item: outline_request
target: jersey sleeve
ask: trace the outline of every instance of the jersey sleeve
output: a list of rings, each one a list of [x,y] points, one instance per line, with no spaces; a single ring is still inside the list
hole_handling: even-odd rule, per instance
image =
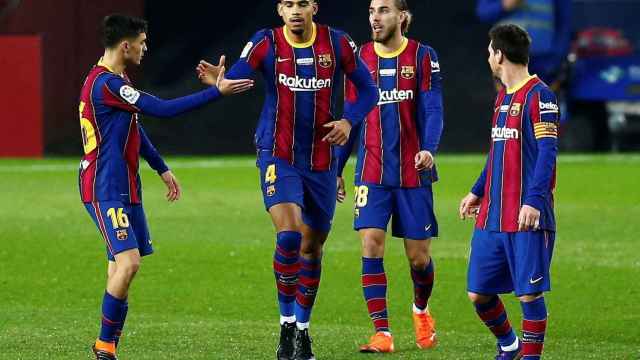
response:
[[[419,109],[420,115],[416,118],[421,122],[418,127],[421,131],[420,135],[421,145],[421,150],[427,150],[433,154],[437,151],[443,129],[443,110],[442,87],[442,79],[440,67],[436,52],[431,47],[423,47],[425,48],[421,62],[420,95],[420,100]]]
[[[558,140],[559,109],[555,95],[549,88],[545,87],[533,94],[530,99],[528,113],[533,129],[533,135],[537,144],[537,155],[533,179],[526,190],[524,204],[531,206],[541,211],[545,198],[549,193],[556,163],[556,159],[558,151]]]
[[[216,87],[211,87],[196,93],[175,99],[167,100],[162,99],[138,90],[128,83],[121,77],[115,75],[111,75],[105,82],[105,92],[104,101],[105,105],[115,107],[126,111],[140,113],[162,118],[172,117],[200,107],[205,104],[221,97],[221,94]]]
[[[154,170],[160,175],[169,170],[169,168],[166,164],[162,158],[159,153],[153,145],[140,124],[138,124],[141,142],[140,149],[140,154],[145,160],[153,170]]]
[[[265,60],[267,57],[271,49],[271,43],[269,35],[270,30],[266,29],[263,29],[254,34],[244,47],[237,62],[233,65],[225,75],[229,79],[241,79],[250,77],[257,71],[263,68]]]
[[[480,198],[484,196],[488,167],[489,157],[488,157],[485,163],[485,165],[475,183],[470,191],[472,193]]]
[[[358,125],[376,105],[378,101],[378,90],[364,62],[359,58],[355,42],[346,34],[342,33],[339,38],[340,40],[341,65],[347,79],[345,82],[345,90],[350,89],[351,96],[345,98],[344,110],[343,117],[350,122],[352,126]]]
[[[338,176],[341,177],[343,176],[343,171],[349,158],[350,157],[357,139],[359,139],[361,135],[361,130],[363,122],[360,122],[352,127],[349,138],[346,144],[342,146],[336,146],[336,155],[338,163],[337,164]]]

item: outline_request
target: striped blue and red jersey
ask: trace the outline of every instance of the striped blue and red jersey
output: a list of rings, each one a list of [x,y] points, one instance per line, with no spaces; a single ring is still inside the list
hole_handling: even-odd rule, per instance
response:
[[[428,185],[437,180],[435,167],[429,170],[418,171],[415,167],[415,155],[424,149],[435,155],[440,141],[443,125],[442,80],[438,58],[434,49],[415,40],[404,38],[401,48],[392,53],[386,53],[378,49],[374,42],[367,43],[359,49],[359,56],[364,62],[379,87],[379,103],[367,116],[360,129],[353,129],[348,143],[339,149],[339,171],[340,175],[352,150],[354,141],[359,138],[360,143],[355,175],[355,183],[377,184],[393,187],[415,188]],[[355,88],[347,81],[346,98],[351,101],[359,95]]]
[[[555,186],[559,109],[555,95],[537,76],[531,76],[522,84],[513,89],[501,89],[495,103],[491,133],[491,146],[486,165],[471,191],[482,199],[479,213],[476,222],[476,228],[499,232],[517,232],[519,211],[523,205],[528,205],[540,211],[540,229],[544,230],[555,231],[555,219],[553,209],[553,193]]]
[[[219,97],[220,93],[217,88],[213,87],[191,95],[171,100],[163,100],[135,89],[125,74],[116,74],[100,61],[89,73],[81,90],[79,112],[84,155],[81,161],[79,177],[79,186],[82,201],[86,203],[100,201],[120,201],[124,203],[136,204],[141,203],[142,197],[141,180],[138,172],[139,166],[139,156],[143,157],[155,171],[161,174],[169,169],[147,136],[138,120],[138,112],[158,117],[170,117],[198,107]]]
[[[271,152],[273,156],[286,161],[301,169],[316,171],[327,171],[335,167],[333,148],[329,143],[321,140],[331,130],[322,126],[326,123],[343,118],[357,126],[375,104],[377,97],[375,86],[365,66],[355,55],[355,44],[345,32],[326,26],[314,23],[311,39],[305,43],[297,43],[290,39],[285,26],[273,29],[259,30],[246,45],[239,59],[225,76],[231,79],[247,78],[257,71],[261,72],[266,84],[265,99],[255,136],[257,150]],[[358,101],[345,104],[343,115],[338,114],[336,108],[342,76],[346,75],[365,95]]]

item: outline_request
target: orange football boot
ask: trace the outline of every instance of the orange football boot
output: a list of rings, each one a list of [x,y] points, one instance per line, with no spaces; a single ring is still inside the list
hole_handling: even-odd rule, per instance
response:
[[[427,349],[435,347],[437,342],[436,334],[435,329],[435,321],[432,317],[428,311],[420,314],[413,312],[413,318],[414,326],[416,337],[416,344],[418,348],[423,349]]]
[[[365,353],[390,353],[394,351],[393,335],[383,332],[376,332],[370,339],[368,344],[360,346],[360,352]]]

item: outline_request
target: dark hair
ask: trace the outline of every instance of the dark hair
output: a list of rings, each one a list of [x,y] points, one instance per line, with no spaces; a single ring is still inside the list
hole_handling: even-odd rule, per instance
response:
[[[531,39],[528,33],[524,29],[517,25],[513,24],[503,24],[499,25],[495,25],[489,32],[489,37],[491,41],[491,45],[494,51],[500,50],[510,62],[517,64],[527,65],[529,61],[529,52],[531,43]]]
[[[117,14],[109,15],[104,18],[102,26],[102,43],[105,48],[112,48],[124,39],[137,37],[139,34],[147,32],[148,26],[147,22],[142,19],[130,16]]]
[[[408,4],[406,0],[395,0],[394,2],[396,7],[401,11],[405,11],[407,13],[407,17],[404,22],[403,22],[401,27],[403,35],[407,33],[409,28],[412,21],[413,16],[411,12],[410,11]]]

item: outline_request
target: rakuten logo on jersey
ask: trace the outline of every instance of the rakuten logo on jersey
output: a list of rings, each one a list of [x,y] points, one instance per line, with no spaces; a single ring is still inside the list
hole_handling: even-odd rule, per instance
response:
[[[557,112],[559,109],[558,105],[553,102],[549,102],[545,103],[546,102],[540,102],[539,105],[540,110],[545,111],[545,110],[553,112]]]
[[[499,141],[504,141],[510,139],[518,139],[519,137],[519,132],[517,129],[504,127],[493,127],[491,133],[491,137],[494,142]]]
[[[283,85],[287,87],[292,91],[297,92],[303,92],[301,91],[311,92],[318,91],[325,88],[330,88],[332,83],[331,79],[318,79],[314,77],[309,79],[305,78],[295,77],[289,77],[284,74],[278,74],[278,82]]]
[[[390,90],[384,90],[379,89],[379,100],[378,105],[390,104],[414,99],[414,90],[400,90],[396,89]]]

